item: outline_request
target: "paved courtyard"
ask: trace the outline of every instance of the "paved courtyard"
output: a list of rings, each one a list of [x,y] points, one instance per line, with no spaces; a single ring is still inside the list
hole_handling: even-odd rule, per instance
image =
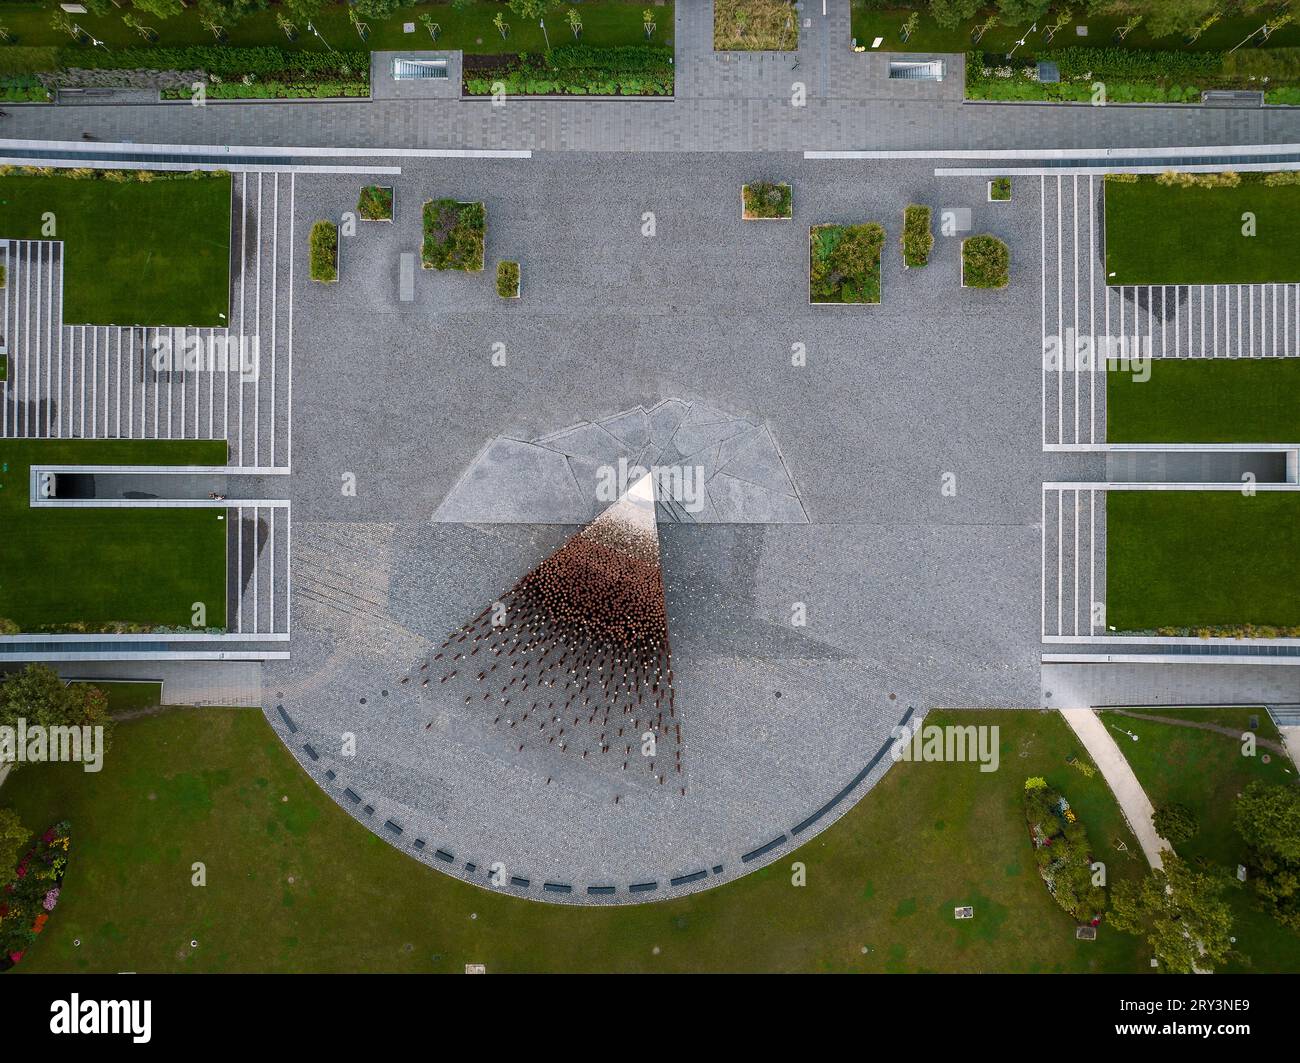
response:
[[[1037,197],[989,205],[980,179],[936,179],[925,163],[811,162],[793,154],[644,156],[605,154],[403,164],[394,225],[364,225],[343,243],[341,283],[323,288],[298,275],[295,294],[294,631],[291,660],[267,665],[266,711],[309,772],[377,833],[428,862],[486,886],[494,864],[511,890],[552,900],[624,902],[698,888],[744,873],[833,821],[886,769],[890,728],[931,706],[1010,707],[1039,705],[1040,490],[1043,480],[1092,475],[1091,457],[1041,452]],[[691,778],[685,794],[621,784],[570,756],[517,749],[475,707],[420,681],[442,641],[565,540],[573,525],[457,522],[434,518],[487,443],[501,437],[528,440],[675,398],[767,427],[795,485],[807,522],[665,523],[660,530],[679,707]],[[420,201],[444,196],[485,201],[488,260],[520,260],[524,295],[516,304],[496,297],[489,276],[417,272],[414,302],[399,301],[399,255],[418,250]],[[903,207],[914,201],[972,209],[974,231],[992,231],[1012,245],[1013,285],[996,293],[960,289],[957,239],[939,237],[930,266],[904,272],[897,244]],[[808,225],[871,220],[887,227],[880,306],[809,306],[807,291]],[[296,231],[352,208],[360,178],[298,175]],[[763,178],[793,181],[793,222],[741,223],[739,185]]]

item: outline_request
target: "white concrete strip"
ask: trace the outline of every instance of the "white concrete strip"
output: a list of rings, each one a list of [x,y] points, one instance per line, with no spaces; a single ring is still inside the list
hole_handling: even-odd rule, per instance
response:
[[[1155,869],[1163,868],[1162,853],[1174,851],[1169,842],[1158,835],[1152,824],[1153,807],[1111,733],[1091,708],[1059,709],[1061,715],[1076,734],[1105,779],[1140,845],[1150,866]]]
[[[1300,658],[1222,654],[1189,656],[1184,654],[1160,654],[1094,653],[1079,652],[1075,653],[1044,653],[1041,657],[1042,664],[1158,664],[1162,665],[1177,664],[1192,666],[1246,665],[1251,666],[1292,665],[1300,664]],[[1078,642],[1085,643],[1090,640],[1079,638]],[[1100,642],[1109,640],[1094,640]]]
[[[380,158],[424,158],[531,159],[531,150],[507,149],[462,149],[280,146],[250,145],[199,145],[96,141],[92,142],[0,138],[0,149],[24,149],[36,151],[67,151],[93,155],[108,152],[172,155],[189,154],[261,157]],[[1272,150],[1283,152],[1288,150],[1287,146],[1279,146]],[[51,160],[42,160],[42,165],[52,165]],[[1041,157],[1044,153],[1034,153]]]
[[[96,159],[53,159],[38,157],[3,157],[3,164],[36,167],[112,169],[138,169],[145,168],[156,171],[169,171],[220,170],[234,173],[257,172],[276,172],[316,174],[399,175],[403,172],[400,166],[318,165],[266,164],[262,163],[252,164],[230,163],[149,161],[147,164],[137,159],[102,160]]]
[[[195,651],[177,650],[173,651],[116,651],[55,653],[43,652],[26,652],[18,659],[22,663],[35,662],[84,661],[152,661],[175,660],[208,661],[262,661],[291,659],[288,651]],[[122,636],[110,636],[115,639]]]
[[[1138,157],[1173,158],[1188,156],[1222,155],[1226,154],[1248,156],[1257,155],[1300,154],[1300,144],[1225,145],[1165,147],[1029,149],[941,149],[804,151],[806,159],[956,159],[1075,159],[1118,159]],[[0,139],[0,147],[6,143]]]
[[[1101,482],[1046,482],[1043,487],[1048,490],[1092,489],[1105,491],[1109,490],[1126,491],[1146,490],[1165,491],[1242,491],[1242,483],[1159,483],[1149,482],[1133,483],[1117,482],[1113,483]],[[1290,483],[1260,483],[1252,486],[1256,492],[1269,491],[1291,492],[1300,490],[1300,484]]]
[[[99,642],[109,640],[115,643],[152,642],[269,642],[289,641],[286,633],[265,633],[257,635],[229,632],[214,634],[206,632],[122,633],[46,633],[42,632],[0,636],[0,645],[21,644],[65,643],[70,644]]]

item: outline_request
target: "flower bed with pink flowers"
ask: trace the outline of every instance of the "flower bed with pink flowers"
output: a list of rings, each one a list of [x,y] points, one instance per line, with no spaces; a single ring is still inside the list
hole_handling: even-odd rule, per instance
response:
[[[66,870],[70,845],[70,823],[63,821],[48,829],[31,847],[17,866],[17,877],[12,884],[0,891],[0,971],[7,970],[20,961],[26,951],[45,927],[59,899],[62,881]]]

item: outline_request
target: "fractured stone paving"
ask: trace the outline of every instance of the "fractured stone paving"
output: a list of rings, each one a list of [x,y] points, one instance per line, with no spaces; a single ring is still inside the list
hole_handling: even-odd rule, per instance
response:
[[[660,486],[661,519],[700,523],[808,523],[796,489],[768,426],[730,415],[701,403],[668,398],[648,409],[641,405],[595,422],[585,421],[529,442],[498,435],[483,448],[434,513],[434,521],[469,523],[585,523],[607,507],[640,470],[653,471]]]

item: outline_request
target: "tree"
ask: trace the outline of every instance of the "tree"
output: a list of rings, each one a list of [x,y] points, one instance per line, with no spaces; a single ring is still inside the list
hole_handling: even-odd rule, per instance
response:
[[[0,686],[0,725],[17,728],[20,718],[29,726],[103,726],[105,730],[105,749],[113,727],[107,709],[107,698],[98,688],[84,685],[69,686],[46,664],[30,663],[22,671],[9,675]]]
[[[522,19],[533,20],[539,20],[550,10],[555,6],[556,0],[508,0],[508,7],[514,14]]]
[[[352,0],[352,5],[360,16],[378,19],[383,19],[389,16],[402,5],[402,0]]]
[[[1141,7],[1146,17],[1146,28],[1152,37],[1162,37],[1177,34],[1192,35],[1208,17],[1214,14],[1224,6],[1221,0],[1143,0]]]
[[[1183,804],[1171,803],[1155,809],[1152,819],[1157,834],[1176,845],[1183,843],[1196,835],[1199,830],[1199,824],[1192,810]]]
[[[930,0],[931,13],[937,24],[944,29],[953,29],[962,22],[972,18],[982,5],[982,0]]]
[[[179,0],[133,0],[132,6],[138,11],[163,20],[184,10],[184,4]]]
[[[1275,919],[1283,925],[1300,931],[1300,788],[1295,785],[1270,785],[1257,781],[1250,784],[1237,800],[1234,816],[1236,830],[1248,848],[1247,865],[1250,870],[1252,890]]]
[[[1046,15],[1050,6],[1051,0],[997,0],[997,7],[1004,23],[1009,26],[1029,25]]]
[[[25,847],[31,835],[24,827],[17,814],[9,809],[0,809],[0,891],[16,879],[16,868],[25,851]]]
[[[1220,898],[1228,883],[1222,874],[1196,871],[1173,853],[1165,853],[1163,869],[1154,870],[1139,883],[1120,882],[1112,889],[1111,924],[1120,931],[1144,937],[1152,949],[1163,970],[1170,973],[1190,974],[1224,962],[1231,953],[1232,918],[1229,906]]]
[[[304,24],[316,18],[320,13],[324,5],[325,0],[284,0],[285,6],[291,14],[295,22]]]

